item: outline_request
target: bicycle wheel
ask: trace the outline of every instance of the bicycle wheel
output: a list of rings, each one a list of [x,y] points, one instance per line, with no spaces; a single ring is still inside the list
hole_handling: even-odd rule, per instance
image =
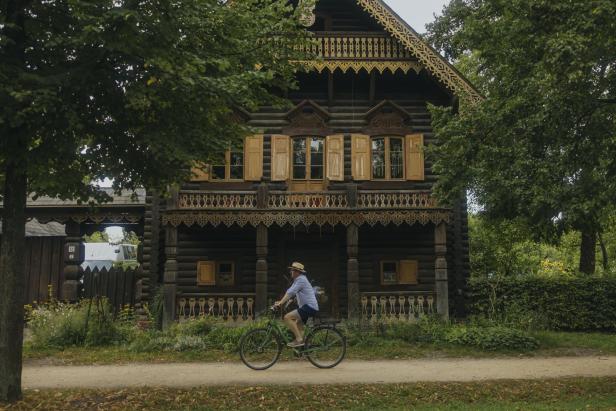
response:
[[[308,359],[313,365],[319,368],[332,368],[336,366],[343,360],[346,353],[346,340],[342,333],[335,328],[327,327],[316,327],[306,339],[306,343],[305,348]]]
[[[243,335],[240,341],[240,356],[245,365],[254,370],[264,370],[269,368],[276,363],[282,350],[282,346],[278,337],[272,330],[261,328],[252,330]]]

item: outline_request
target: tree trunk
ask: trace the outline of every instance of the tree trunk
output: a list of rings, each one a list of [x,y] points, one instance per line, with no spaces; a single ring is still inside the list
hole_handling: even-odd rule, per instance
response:
[[[609,262],[609,257],[605,242],[604,241],[601,232],[598,233],[598,238],[600,247],[602,254],[602,266],[605,272],[608,270]]]
[[[581,235],[580,259],[579,266],[580,272],[585,274],[592,275],[595,273],[596,263],[596,245],[597,235],[596,231],[588,229],[583,229]]]

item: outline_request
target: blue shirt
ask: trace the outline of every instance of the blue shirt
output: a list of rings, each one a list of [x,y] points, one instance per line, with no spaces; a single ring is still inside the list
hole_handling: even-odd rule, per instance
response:
[[[299,308],[305,305],[309,305],[308,306],[318,312],[319,308],[318,303],[316,297],[315,292],[312,286],[309,282],[306,276],[302,274],[297,277],[294,281],[290,288],[286,292],[291,298],[296,296]]]

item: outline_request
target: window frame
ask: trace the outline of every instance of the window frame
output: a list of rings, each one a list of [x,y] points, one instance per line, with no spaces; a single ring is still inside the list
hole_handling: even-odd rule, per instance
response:
[[[214,164],[210,165],[210,177],[209,181],[214,183],[237,182],[245,182],[245,162],[246,160],[244,150],[239,148],[236,150],[230,149],[225,150],[224,159],[225,175],[223,179],[215,178],[214,167],[220,167],[224,165],[220,164]],[[231,154],[234,153],[241,154],[242,158],[242,179],[231,178]]]
[[[290,150],[289,154],[290,166],[290,181],[325,181],[327,173],[326,167],[327,163],[327,155],[326,138],[322,136],[314,135],[304,136],[290,136]],[[306,144],[306,151],[305,178],[296,178],[294,174],[295,173],[294,156],[295,153],[294,148],[294,141],[304,139]],[[321,140],[323,144],[323,155],[322,174],[322,178],[312,178],[312,162],[311,141],[315,139]]]
[[[223,287],[231,287],[235,285],[236,268],[235,261],[223,260],[221,261],[215,261],[215,271],[216,285]],[[230,283],[222,284],[220,280],[220,275],[221,273],[220,266],[224,264],[228,264],[231,265],[231,279]]]
[[[380,283],[384,286],[399,285],[400,271],[400,262],[397,260],[390,259],[392,260],[381,260],[380,263]],[[385,282],[384,272],[384,268],[385,264],[395,264],[396,278],[395,282]]]
[[[376,135],[374,136],[370,136],[370,179],[376,181],[406,181],[406,171],[407,157],[405,140],[405,136],[391,135]],[[377,139],[384,139],[384,143],[385,169],[385,176],[382,178],[374,178],[373,155],[373,141]],[[401,141],[402,153],[402,177],[398,178],[391,178],[391,147],[390,140],[392,139],[397,139]]]

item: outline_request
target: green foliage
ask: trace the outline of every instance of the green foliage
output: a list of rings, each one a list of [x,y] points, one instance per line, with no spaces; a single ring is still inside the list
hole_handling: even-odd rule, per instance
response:
[[[502,350],[523,351],[536,349],[539,345],[538,341],[534,338],[527,335],[521,330],[502,326],[487,327],[469,326],[462,326],[452,327],[446,335],[444,340],[449,343],[464,346],[472,346],[491,351]]]
[[[472,279],[469,286],[470,309],[473,314],[486,317],[501,323],[523,328],[584,331],[599,330],[616,330],[616,278],[612,277],[555,278],[545,277],[514,277],[510,278]]]
[[[83,239],[85,243],[109,243],[109,237],[107,232],[103,231],[97,231],[93,233],[91,234],[93,235],[84,235]]]
[[[432,107],[433,125],[440,142],[429,154],[435,159],[433,170],[440,175],[436,190],[441,198],[453,202],[469,190],[488,216],[498,219],[517,219],[532,230],[534,237],[552,240],[570,229],[591,233],[603,230],[608,212],[616,201],[615,169],[613,160],[616,156],[616,71],[612,68],[616,57],[616,4],[612,0],[580,1],[509,0],[452,0],[443,13],[429,28],[431,42],[448,57],[461,62],[460,68],[468,72],[487,99],[473,107],[463,106],[458,116],[448,109]]]

